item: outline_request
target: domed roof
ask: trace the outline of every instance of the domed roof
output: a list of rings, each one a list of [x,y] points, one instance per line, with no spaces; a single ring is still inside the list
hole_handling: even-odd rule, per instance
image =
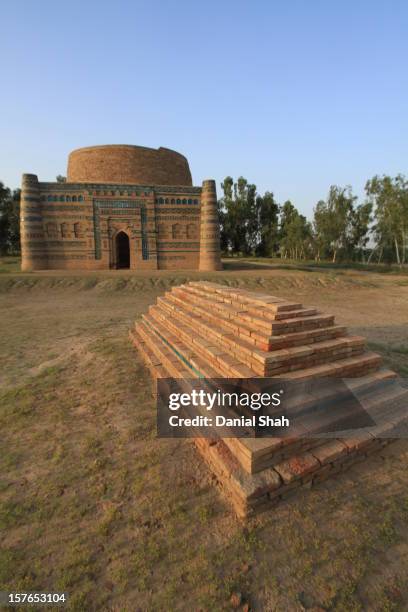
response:
[[[133,145],[101,145],[77,149],[71,152],[68,159],[67,182],[84,183],[111,183],[149,185],[171,185],[192,186],[192,179],[187,159],[179,153],[170,149],[161,147],[157,149]]]

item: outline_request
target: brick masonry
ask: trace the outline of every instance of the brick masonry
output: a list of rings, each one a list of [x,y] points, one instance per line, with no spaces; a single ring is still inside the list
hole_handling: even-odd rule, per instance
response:
[[[175,287],[157,300],[130,333],[131,340],[142,356],[153,377],[193,378],[198,377],[218,378],[282,376],[286,379],[303,380],[324,377],[344,377],[356,379],[349,383],[351,390],[364,392],[365,403],[381,424],[354,437],[337,439],[293,437],[289,439],[245,438],[195,439],[196,446],[215,475],[217,482],[240,517],[268,509],[297,490],[301,486],[312,486],[362,460],[391,441],[396,426],[407,423],[408,391],[396,382],[396,376],[392,371],[380,368],[381,360],[377,354],[366,351],[363,337],[349,335],[344,327],[335,324],[334,317],[280,298],[201,281]],[[325,395],[320,398],[338,402],[332,417],[334,423],[342,416],[338,398]],[[298,410],[307,408],[305,400]]]
[[[70,153],[68,161],[67,181],[74,183],[87,182],[96,183],[136,184],[171,185],[192,186],[192,179],[187,159],[179,153],[162,147],[158,149],[129,145],[102,145],[77,149]]]
[[[115,269],[120,267],[145,270],[166,269],[201,269],[215,270],[221,267],[215,185],[214,181],[204,181],[203,188],[192,186],[190,171],[186,157],[168,149],[153,149],[123,145],[80,148],[69,156],[67,183],[40,182],[35,174],[23,174],[21,202],[21,229],[22,271],[48,269]]]

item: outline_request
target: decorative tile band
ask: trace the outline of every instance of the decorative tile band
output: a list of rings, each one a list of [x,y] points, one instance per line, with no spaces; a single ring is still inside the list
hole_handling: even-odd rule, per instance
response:
[[[120,210],[120,211],[131,210],[140,210],[141,220],[142,246],[142,257],[145,261],[149,259],[149,253],[147,236],[146,231],[146,208],[143,201],[129,200],[104,200],[93,199],[94,230],[95,252],[95,259],[99,260],[102,258],[101,243],[100,216],[101,210],[108,209],[112,209],[112,212]]]

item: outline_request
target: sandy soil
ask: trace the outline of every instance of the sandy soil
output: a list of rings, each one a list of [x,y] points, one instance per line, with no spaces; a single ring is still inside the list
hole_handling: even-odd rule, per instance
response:
[[[200,277],[199,273],[135,273],[125,272],[6,274],[0,275],[0,427],[0,528],[3,534],[0,555],[0,589],[65,590],[70,594],[69,610],[229,610],[231,593],[239,592],[253,610],[408,610],[408,442],[400,441],[341,477],[299,494],[270,513],[242,525],[215,489],[210,475],[188,441],[157,440],[155,436],[155,411],[148,374],[127,339],[127,329],[169,286]],[[226,271],[203,277],[299,300],[335,314],[339,322],[368,337],[369,345],[382,353],[387,364],[408,376],[408,277],[350,271],[307,271],[258,265],[246,270],[233,263]]]

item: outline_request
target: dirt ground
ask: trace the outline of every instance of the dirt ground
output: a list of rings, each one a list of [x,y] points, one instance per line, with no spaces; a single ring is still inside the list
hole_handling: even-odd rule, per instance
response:
[[[300,493],[272,511],[244,524],[238,521],[213,484],[211,476],[190,442],[156,439],[154,407],[148,373],[126,337],[129,327],[165,289],[190,279],[204,278],[295,299],[335,314],[338,322],[367,337],[370,348],[382,353],[387,364],[408,377],[408,277],[346,270],[321,270],[257,264],[229,263],[225,272],[211,274],[158,272],[146,274],[125,271],[96,273],[58,272],[20,274],[0,261],[0,531],[0,590],[69,592],[69,610],[229,610],[231,594],[239,591],[251,610],[299,611],[304,610],[381,611],[408,610],[408,441],[400,440],[342,476]]]

